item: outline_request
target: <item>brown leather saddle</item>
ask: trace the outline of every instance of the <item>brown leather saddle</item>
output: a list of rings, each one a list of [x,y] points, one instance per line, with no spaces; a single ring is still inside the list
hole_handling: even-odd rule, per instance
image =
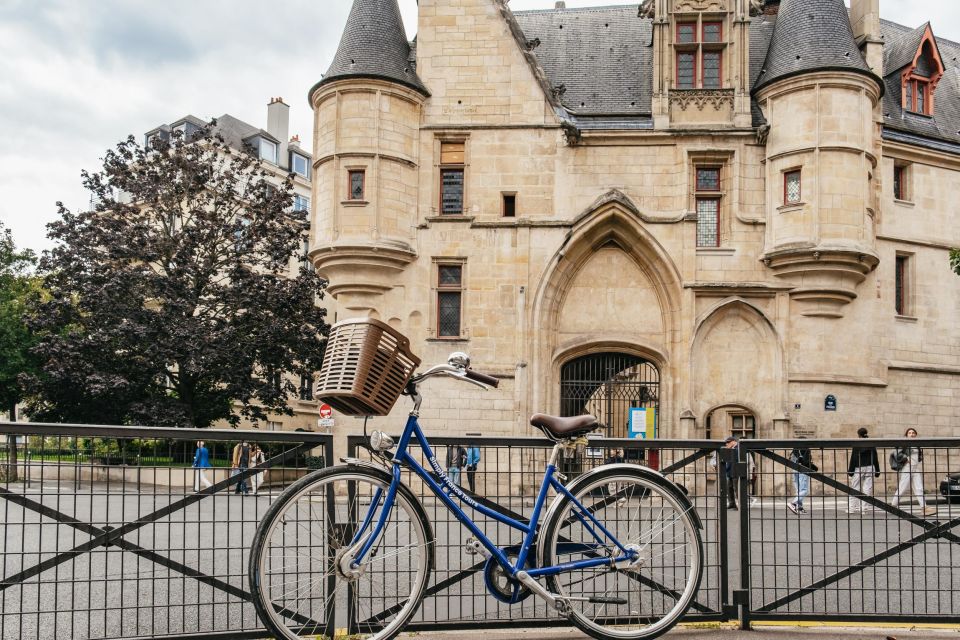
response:
[[[530,424],[542,430],[547,437],[556,440],[581,437],[597,429],[600,425],[595,417],[590,415],[584,415],[572,417],[556,417],[538,413],[531,417]]]

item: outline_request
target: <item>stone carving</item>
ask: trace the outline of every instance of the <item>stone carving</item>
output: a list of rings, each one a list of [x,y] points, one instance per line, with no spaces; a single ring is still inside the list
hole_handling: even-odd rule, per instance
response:
[[[655,0],[644,0],[640,5],[638,15],[641,18],[652,19],[656,17],[655,15],[656,11],[655,4]]]
[[[674,7],[674,12],[707,11],[719,12],[726,11],[726,2],[723,0],[675,0]]]
[[[702,111],[709,106],[716,111],[720,111],[726,107],[732,109],[734,105],[734,90],[675,90],[670,93],[671,106],[676,106],[682,111],[686,111],[691,105]]]
[[[763,13],[763,0],[749,0],[749,14],[751,17],[755,17]]]

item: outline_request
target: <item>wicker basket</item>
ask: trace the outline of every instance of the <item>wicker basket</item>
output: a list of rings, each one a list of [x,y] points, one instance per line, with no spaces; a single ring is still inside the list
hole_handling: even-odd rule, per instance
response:
[[[318,381],[317,396],[344,415],[386,415],[391,410],[420,361],[409,349],[408,339],[385,323],[367,318],[343,320],[331,328]]]

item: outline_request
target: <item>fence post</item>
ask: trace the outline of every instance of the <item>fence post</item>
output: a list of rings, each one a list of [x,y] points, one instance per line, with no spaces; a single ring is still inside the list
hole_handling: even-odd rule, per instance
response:
[[[729,537],[728,516],[728,482],[725,471],[725,464],[730,458],[731,453],[729,449],[721,448],[715,451],[716,455],[717,491],[718,489],[717,501],[719,532],[719,547],[721,610],[725,619],[728,620],[737,616],[735,605],[731,604],[729,590],[729,555],[727,542]]]
[[[750,564],[750,507],[749,484],[749,466],[747,460],[750,453],[745,451],[742,443],[734,449],[737,453],[737,458],[733,467],[733,479],[738,484],[739,504],[740,577],[740,588],[734,591],[734,604],[740,606],[740,629],[745,630],[750,630]]]

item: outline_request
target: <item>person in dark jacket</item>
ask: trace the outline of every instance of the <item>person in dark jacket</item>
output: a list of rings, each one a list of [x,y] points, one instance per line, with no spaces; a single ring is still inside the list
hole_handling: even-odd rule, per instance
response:
[[[852,449],[848,465],[848,475],[850,479],[850,488],[869,496],[873,495],[874,478],[880,477],[880,467],[876,447],[864,446]],[[868,508],[867,504],[851,496],[848,500],[848,513],[857,513]],[[868,438],[868,430],[864,427],[860,427],[857,432],[858,437],[864,439]]]
[[[803,503],[804,498],[809,494],[809,484],[810,480],[809,475],[795,470],[793,475],[796,492],[796,498],[787,505],[788,509],[796,514],[806,513]],[[801,465],[810,469],[814,472],[818,470],[817,466],[813,464],[811,457],[811,451],[807,448],[798,448],[791,450],[790,460],[796,464]]]

